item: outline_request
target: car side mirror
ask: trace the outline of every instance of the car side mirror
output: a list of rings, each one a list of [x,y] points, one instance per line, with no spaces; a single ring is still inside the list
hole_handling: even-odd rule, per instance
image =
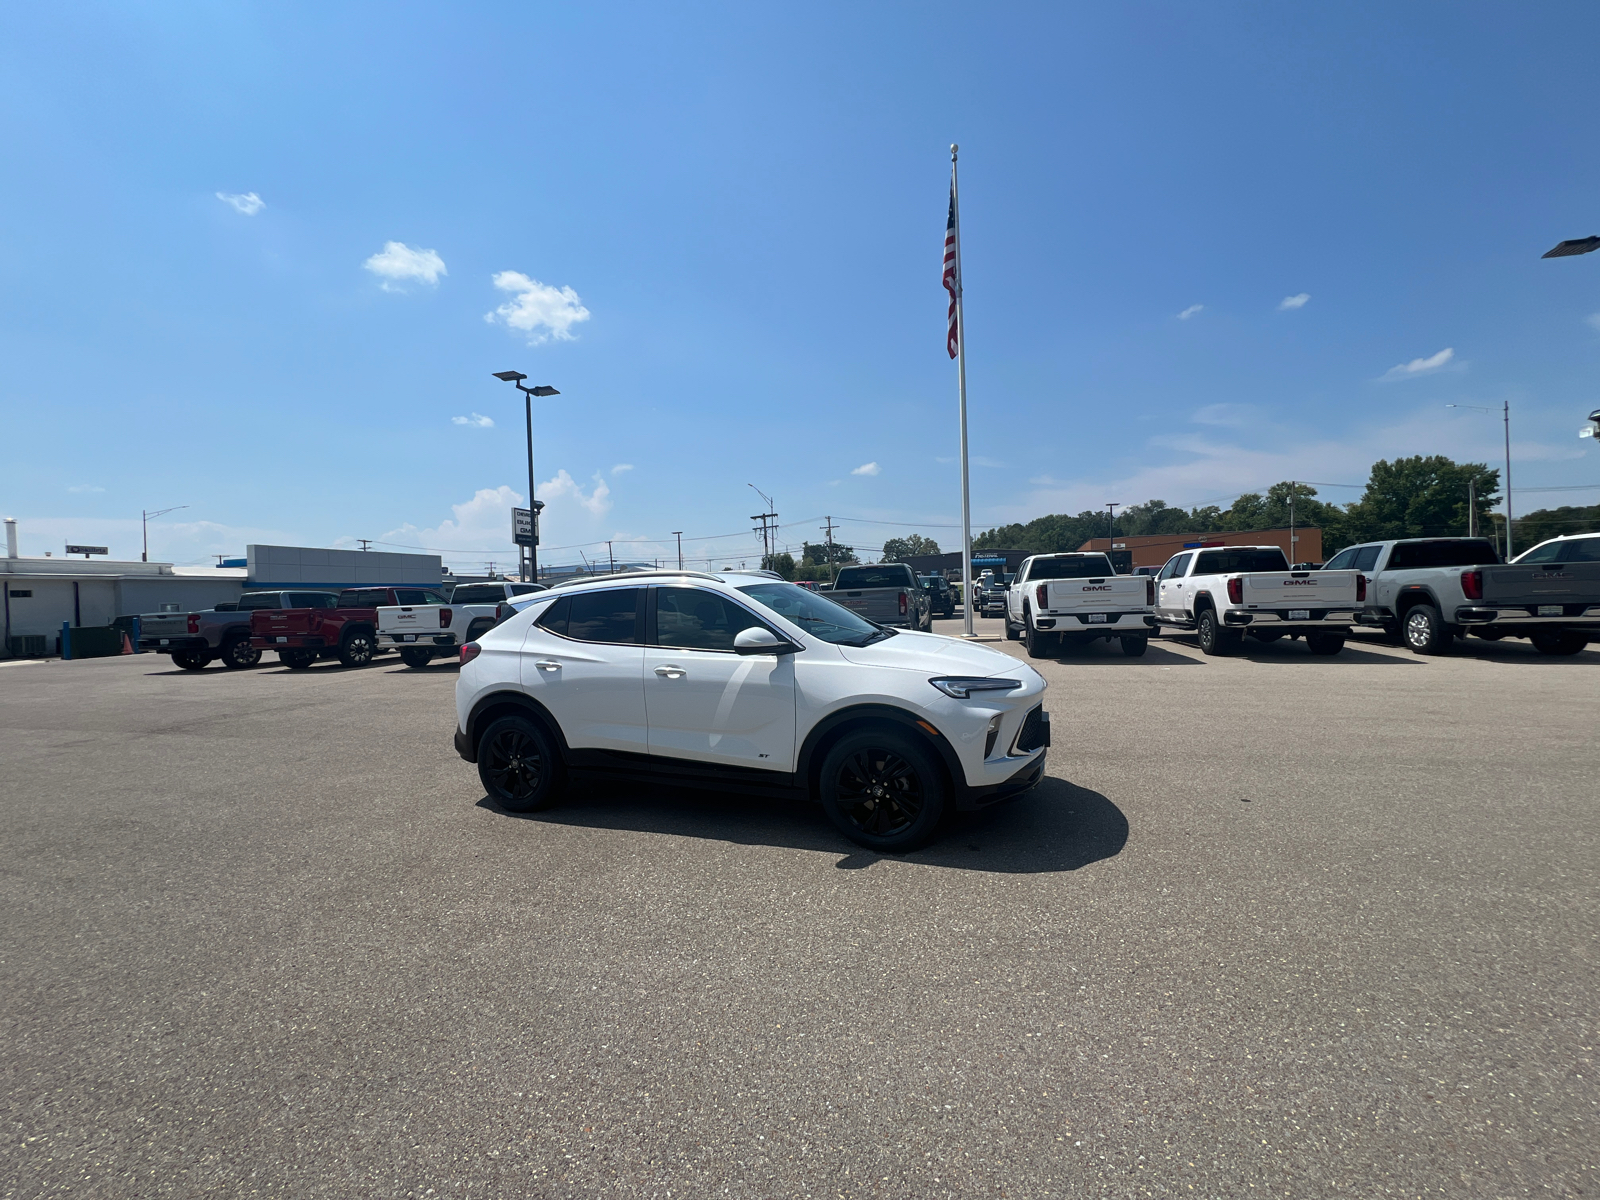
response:
[[[734,649],[738,655],[779,655],[796,652],[799,648],[778,637],[766,627],[754,626],[741,631],[735,636]]]

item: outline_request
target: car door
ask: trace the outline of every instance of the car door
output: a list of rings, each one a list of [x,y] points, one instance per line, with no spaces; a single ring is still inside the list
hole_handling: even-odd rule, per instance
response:
[[[653,601],[643,672],[651,754],[674,758],[787,772],[794,769],[796,709],[794,655],[738,655],[733,648],[734,637],[745,628],[771,626],[736,601],[711,589],[689,586],[660,586],[650,589]]]
[[[1158,577],[1157,611],[1160,616],[1175,619],[1183,619],[1187,617],[1185,582],[1183,576],[1193,555],[1190,551],[1175,556],[1164,566]]]
[[[529,628],[523,644],[520,669],[522,687],[555,717],[570,748],[648,752],[648,738],[643,689],[642,613],[644,588],[627,587],[579,591],[556,600]]]

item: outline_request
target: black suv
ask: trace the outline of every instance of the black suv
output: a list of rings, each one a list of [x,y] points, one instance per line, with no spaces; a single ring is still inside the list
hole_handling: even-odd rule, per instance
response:
[[[933,576],[918,576],[919,583],[928,594],[930,602],[930,612],[936,612],[947,618],[953,617],[955,605],[954,592],[948,580],[942,574]]]

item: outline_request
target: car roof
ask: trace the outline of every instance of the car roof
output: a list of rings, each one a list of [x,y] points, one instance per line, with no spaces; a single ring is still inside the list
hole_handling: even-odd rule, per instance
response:
[[[774,572],[754,569],[713,572],[667,569],[655,569],[577,578],[553,585],[544,593],[537,593],[542,599],[554,593],[632,585],[636,583],[677,579],[718,582],[732,586],[742,583],[765,580],[784,582],[781,576]]]

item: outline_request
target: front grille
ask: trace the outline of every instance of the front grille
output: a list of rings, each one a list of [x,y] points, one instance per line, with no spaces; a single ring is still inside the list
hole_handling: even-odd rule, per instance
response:
[[[1026,715],[1014,745],[1015,752],[1022,754],[1031,753],[1047,745],[1047,725],[1043,713],[1042,706],[1037,706]]]

